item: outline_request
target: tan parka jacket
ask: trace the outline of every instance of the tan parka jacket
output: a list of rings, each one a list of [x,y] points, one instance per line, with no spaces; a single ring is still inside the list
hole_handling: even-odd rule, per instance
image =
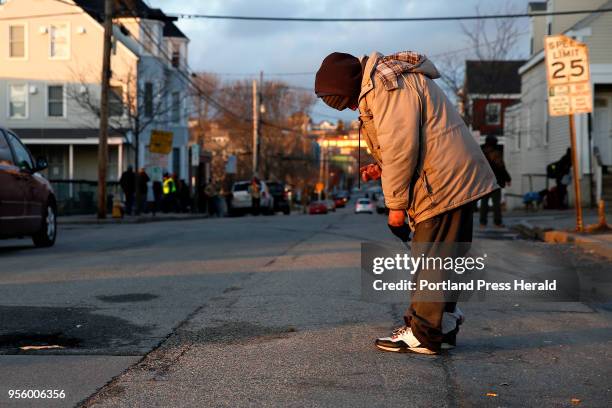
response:
[[[389,209],[407,209],[412,226],[444,212],[480,198],[498,188],[493,172],[479,146],[457,111],[440,88],[432,81],[440,75],[433,64],[427,59],[412,71],[399,74],[397,78],[398,85],[397,89],[387,90],[375,69],[378,59],[383,55],[375,51],[369,57],[365,66],[359,99],[360,118],[362,122],[361,132],[367,143],[372,155],[382,168],[382,186],[386,204]]]

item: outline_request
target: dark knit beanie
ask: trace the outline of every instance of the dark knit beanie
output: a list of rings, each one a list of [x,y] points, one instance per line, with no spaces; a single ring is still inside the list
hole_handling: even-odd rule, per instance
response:
[[[361,88],[362,72],[362,67],[359,59],[349,54],[334,52],[326,57],[316,75],[315,82],[315,93],[320,97],[331,107],[339,110],[343,110],[352,102],[356,102]]]

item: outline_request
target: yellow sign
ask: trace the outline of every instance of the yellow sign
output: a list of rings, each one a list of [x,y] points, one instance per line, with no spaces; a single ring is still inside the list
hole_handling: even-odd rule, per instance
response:
[[[322,192],[324,188],[324,183],[320,182],[317,182],[315,186],[315,192],[318,193]]]
[[[173,132],[157,130],[152,130],[151,135],[149,147],[149,151],[153,153],[165,154],[169,154],[172,150],[173,138]]]
[[[592,112],[592,94],[590,82],[589,57],[587,45],[564,35],[557,35],[553,36],[546,36],[544,40],[548,90],[548,99],[549,115],[558,116]]]

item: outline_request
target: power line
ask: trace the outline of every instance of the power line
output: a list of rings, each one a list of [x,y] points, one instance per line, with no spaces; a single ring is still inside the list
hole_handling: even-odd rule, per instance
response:
[[[524,18],[546,16],[553,16],[583,14],[610,12],[612,8],[603,8],[599,9],[589,9],[528,13],[530,12],[520,13],[490,14],[480,15],[444,16],[416,17],[384,17],[362,18],[334,18],[326,17],[322,18],[310,17],[283,17],[261,16],[218,15],[206,14],[191,14],[181,13],[168,15],[182,19],[200,19],[223,20],[262,21],[277,22],[281,21],[286,22],[417,22],[440,21],[459,21],[472,20],[495,19]]]

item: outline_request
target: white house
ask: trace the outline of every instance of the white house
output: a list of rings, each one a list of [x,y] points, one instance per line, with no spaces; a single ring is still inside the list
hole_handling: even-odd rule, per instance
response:
[[[53,180],[97,180],[98,118],[96,112],[99,101],[103,36],[103,0],[1,0],[0,6],[0,124],[15,131],[36,155],[46,156],[49,162],[48,177]],[[184,178],[188,178],[188,124],[190,92],[188,85],[187,64],[188,39],[161,10],[148,7],[142,0],[136,0],[132,9],[124,8],[115,11],[111,65],[111,91],[110,108],[112,128],[109,135],[109,180],[117,180],[128,165],[149,166],[159,164],[159,157],[153,164],[148,154],[150,131],[156,129],[173,132],[172,153],[161,161],[166,170]]]
[[[589,48],[591,77],[594,99],[591,126],[587,114],[576,115],[577,154],[579,158],[583,205],[588,205],[591,197],[595,199],[612,193],[605,190],[610,183],[605,175],[600,177],[602,168],[592,154],[595,147],[600,151],[602,164],[612,169],[612,13],[593,13],[535,17],[531,18],[531,56],[519,70],[521,77],[521,102],[507,110],[505,127],[506,143],[504,154],[507,167],[513,179],[512,187],[507,189],[509,207],[522,206],[521,196],[527,192],[543,190],[546,186],[546,166],[562,157],[570,145],[568,117],[549,117],[547,107],[546,71],[543,48],[544,34],[564,34],[587,44]],[[529,3],[530,12],[545,11],[565,11],[577,9],[577,2],[570,0],[549,0],[545,2]],[[611,8],[612,0],[581,0],[579,9]],[[568,188],[569,200],[572,206],[574,202],[572,188]]]

